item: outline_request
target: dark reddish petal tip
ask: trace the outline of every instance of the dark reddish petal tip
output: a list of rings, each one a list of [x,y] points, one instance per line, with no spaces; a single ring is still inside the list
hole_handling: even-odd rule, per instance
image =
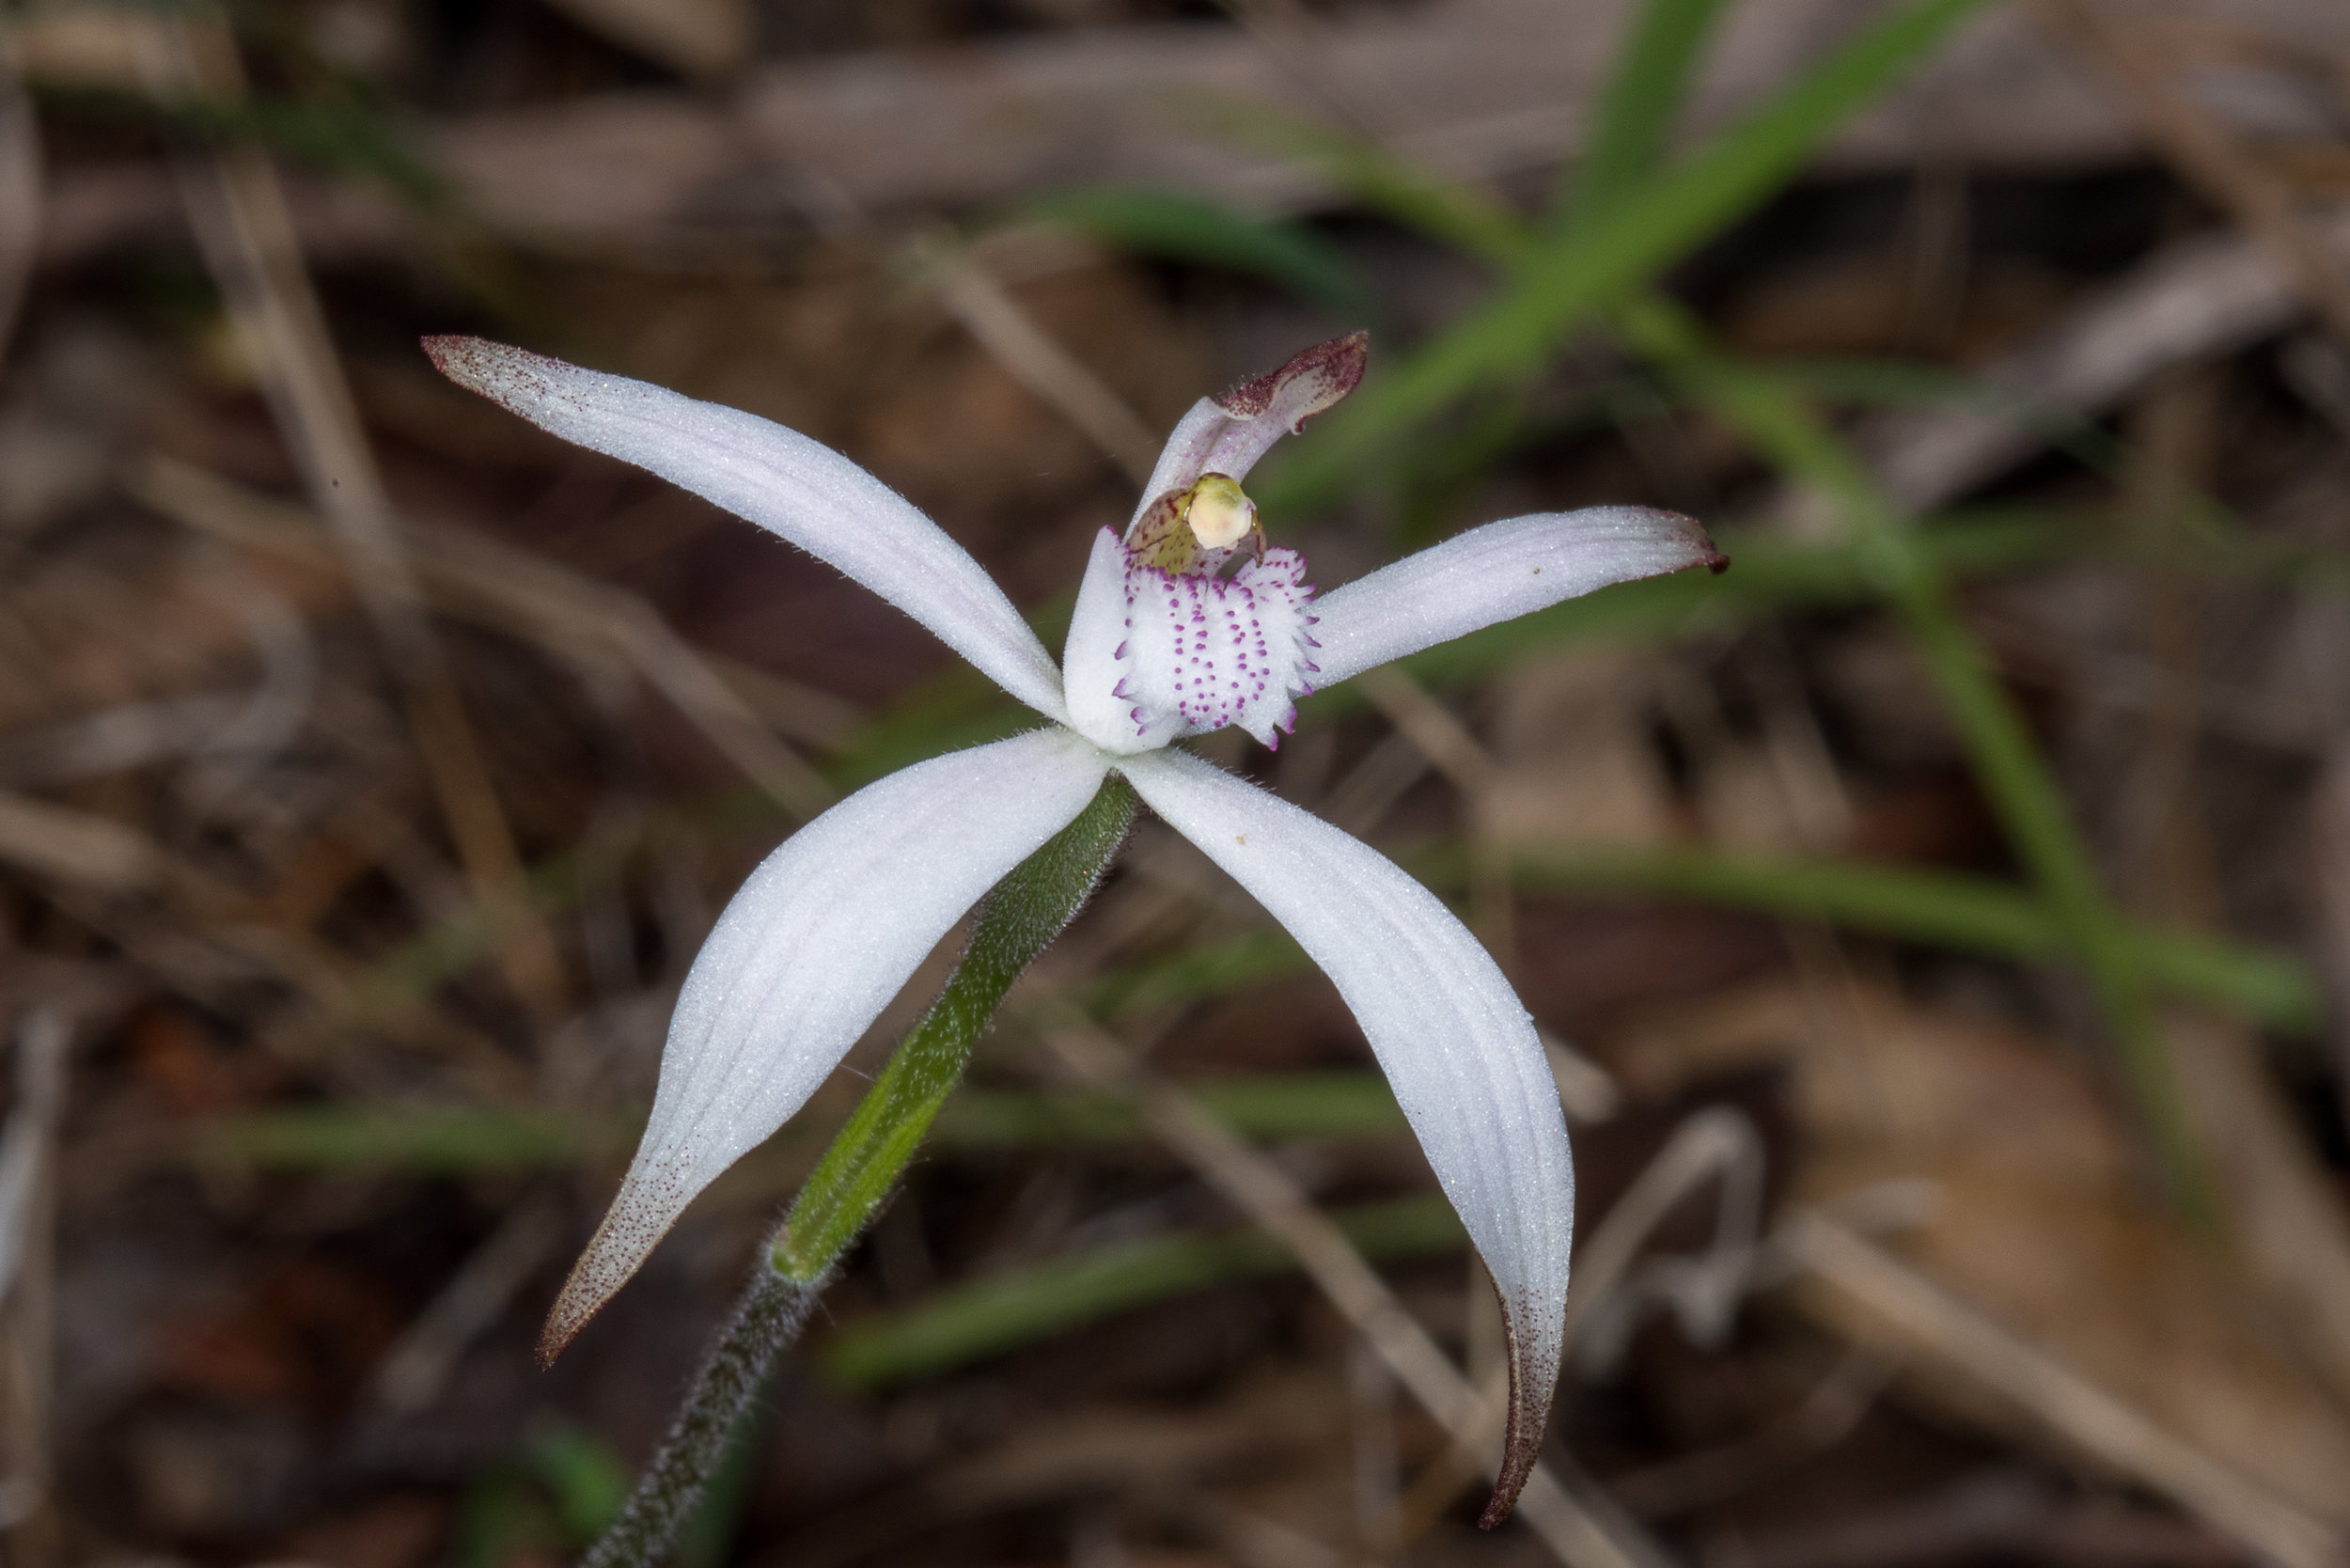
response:
[[[1686,538],[1693,550],[1693,557],[1684,566],[1671,570],[1685,570],[1687,566],[1702,565],[1712,573],[1717,575],[1729,568],[1731,558],[1717,549],[1703,525],[1695,518],[1668,509],[1640,509],[1658,520],[1669,524]]]
[[[1505,1436],[1502,1462],[1494,1491],[1477,1524],[1480,1529],[1493,1530],[1509,1517],[1538,1460],[1542,1429],[1546,1422],[1525,1421],[1518,1396],[1517,1377],[1513,1368],[1511,1412]]]
[[[535,1360],[541,1371],[551,1370],[563,1352],[599,1313],[609,1297],[609,1291],[598,1296],[588,1269],[589,1258],[583,1257],[551,1310],[535,1346]]]
[[[1306,349],[1271,372],[1240,383],[1214,400],[1227,414],[1246,419],[1265,414],[1292,382],[1308,381],[1299,409],[1292,420],[1292,434],[1308,418],[1336,403],[1353,390],[1362,378],[1368,358],[1369,332],[1362,329]]]
[[[656,1178],[652,1183],[624,1182],[622,1189],[565,1280],[536,1344],[536,1357],[542,1370],[548,1368],[634,1274],[685,1204],[673,1184]]]
[[[454,379],[463,379],[451,368],[471,357],[480,339],[459,335],[428,335],[420,338],[420,345],[425,354],[438,371]]]
[[[595,1258],[607,1222],[574,1265],[550,1312],[535,1346],[535,1360],[541,1371],[551,1370],[559,1356],[601,1309],[619,1282],[595,1267]]]
[[[577,1335],[585,1321],[567,1323],[561,1320],[559,1307],[543,1326],[535,1347],[534,1358],[540,1372],[551,1371],[561,1354]]]
[[[1676,513],[1676,517],[1693,538],[1693,541],[1702,550],[1701,563],[1713,573],[1718,574],[1730,566],[1731,559],[1716,546],[1704,525],[1695,518]]]
[[[1508,1413],[1501,1460],[1494,1492],[1479,1521],[1480,1529],[1493,1529],[1508,1517],[1533,1471],[1549,1421],[1559,1373],[1559,1351],[1557,1345],[1542,1346],[1528,1342],[1514,1314],[1505,1309],[1504,1322],[1510,1376]]]
[[[533,419],[527,406],[543,400],[549,392],[549,373],[571,369],[562,361],[476,337],[458,335],[431,335],[420,338],[421,349],[437,370],[453,383]]]

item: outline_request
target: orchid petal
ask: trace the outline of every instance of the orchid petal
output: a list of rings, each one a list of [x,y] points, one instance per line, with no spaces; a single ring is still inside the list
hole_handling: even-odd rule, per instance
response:
[[[1064,699],[1072,727],[1103,749],[1120,754],[1146,748],[1133,714],[1134,701],[1120,694],[1131,627],[1126,580],[1130,558],[1117,533],[1106,526],[1098,531],[1077,595],[1063,656]]]
[[[1717,571],[1728,564],[1698,523],[1680,514],[1650,509],[1619,507],[1523,516],[1477,527],[1320,596],[1315,603],[1320,689],[1442,642],[1616,583],[1706,565]]]
[[[766,858],[728,906],[688,973],[671,1024],[650,1121],[616,1200],[567,1281],[540,1341],[541,1359],[550,1359],[632,1274],[694,1196],[798,1110],[939,941],[987,890],[1086,808],[1105,775],[1106,760],[1069,730],[1052,728],[925,761],[867,787],[806,825]]]
[[[1143,492],[1133,521],[1138,521],[1161,495],[1191,486],[1203,473],[1217,472],[1238,481],[1282,435],[1297,433],[1308,419],[1340,401],[1361,379],[1368,357],[1369,333],[1359,331],[1304,350],[1277,369],[1236,385],[1216,399],[1200,399],[1176,426]]]
[[[444,375],[559,437],[641,466],[788,540],[913,616],[1012,696],[1055,720],[1064,719],[1059,679],[1048,654],[1010,600],[967,552],[906,500],[845,457],[805,435],[748,413],[692,399],[656,386],[476,338],[439,336],[424,340],[427,353]]]
[[[1504,1512],[1529,1472],[1546,1422],[1559,1366],[1574,1215],[1574,1170],[1556,1084],[1532,1024],[1495,962],[1434,895],[1369,846],[1311,815],[1188,754],[1162,750],[1117,764],[1147,804],[1250,892],[1330,977],[1360,1025],[1448,1197],[1459,1213],[1498,1291],[1509,1328],[1512,1386],[1510,1424],[1495,1510]]]

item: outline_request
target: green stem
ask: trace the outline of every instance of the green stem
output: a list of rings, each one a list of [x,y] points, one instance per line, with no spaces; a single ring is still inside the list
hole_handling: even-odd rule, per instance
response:
[[[880,1206],[963,1072],[970,1048],[1018,977],[1086,903],[1127,835],[1136,800],[1124,779],[1112,776],[1082,815],[1007,876],[982,903],[970,946],[941,995],[888,1063],[803,1186],[771,1255],[774,1267],[789,1279],[811,1280],[824,1274]]]
[[[709,1477],[719,1467],[730,1438],[777,1356],[799,1337],[827,1281],[822,1278],[803,1281],[783,1278],[762,1258],[744,1294],[706,1356],[669,1434],[618,1515],[582,1560],[581,1568],[640,1568],[659,1561],[695,1512]]]
[[[667,1553],[726,1453],[727,1445],[777,1356],[796,1340],[842,1255],[885,1200],[961,1075],[973,1043],[991,1021],[1014,980],[1084,907],[1122,844],[1135,814],[1136,797],[1122,777],[1111,776],[1075,821],[1021,863],[980,903],[969,946],[940,996],[901,1045],[818,1164],[782,1227],[764,1249],[749,1287],[697,1372],[672,1430],[615,1522],[586,1557],[581,1568],[649,1568]]]

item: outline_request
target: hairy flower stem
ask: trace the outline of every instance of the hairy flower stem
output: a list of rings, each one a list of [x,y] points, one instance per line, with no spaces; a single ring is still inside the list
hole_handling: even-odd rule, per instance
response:
[[[581,1568],[648,1568],[665,1556],[695,1511],[709,1477],[718,1468],[729,1440],[778,1355],[797,1339],[829,1278],[803,1281],[786,1278],[762,1256],[747,1289],[707,1354],[670,1431],[619,1514],[582,1560]]]
[[[969,945],[940,996],[904,1041],[829,1148],[762,1254],[746,1292],[704,1359],[669,1434],[617,1518],[582,1560],[582,1568],[650,1568],[668,1552],[775,1360],[797,1339],[842,1254],[877,1212],[964,1070],[972,1048],[1019,976],[1084,907],[1124,842],[1136,811],[1136,796],[1124,778],[1112,775],[1076,820],[1022,862],[981,902]]]

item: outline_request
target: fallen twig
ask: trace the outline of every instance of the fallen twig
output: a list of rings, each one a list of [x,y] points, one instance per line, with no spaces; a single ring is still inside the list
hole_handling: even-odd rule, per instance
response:
[[[20,80],[16,43],[8,26],[0,24],[0,356],[9,344],[38,256],[40,243],[44,180],[38,121],[34,107]]]
[[[2339,1568],[2345,1544],[2335,1528],[2268,1493],[2256,1482],[2177,1437],[2058,1359],[2015,1336],[1861,1234],[1816,1211],[1790,1215],[1773,1239],[1779,1247],[1830,1288],[1859,1301],[1919,1354],[1952,1368],[2102,1464],[2173,1498],[2206,1522],[2282,1568]]]
[[[407,719],[477,898],[511,908],[499,956],[515,993],[543,1020],[559,1012],[565,982],[556,946],[524,894],[521,856],[453,676],[422,606],[421,591],[314,290],[274,167],[259,146],[239,143],[182,156],[178,168],[181,194],[206,261],[256,359],[274,414],[372,621],[405,701]],[[150,84],[159,94],[210,93],[234,99],[244,86],[233,42],[224,28],[175,18],[173,25],[140,30]]]
[[[421,587],[435,606],[536,642],[572,663],[601,671],[627,668],[660,692],[754,783],[794,816],[809,818],[832,801],[833,790],[760,716],[703,654],[681,638],[648,603],[633,594],[477,533],[402,522],[398,525],[413,545]],[[320,567],[332,564],[309,513],[157,453],[141,462],[126,481],[133,494],[166,516],[218,538]]]
[[[1068,1002],[1046,992],[1029,1006],[1055,1055],[1082,1081],[1135,1094],[1153,1132],[1255,1223],[1291,1248],[1307,1273],[1418,1403],[1456,1436],[1484,1446],[1492,1466],[1501,1411],[1469,1383],[1342,1234],[1276,1162],[1250,1147],[1183,1090],[1138,1067],[1115,1040]],[[1518,1501],[1517,1512],[1568,1568],[1664,1568],[1672,1559],[1586,1477],[1538,1463]]]
[[[1856,437],[1888,492],[1906,509],[1922,512],[1946,504],[2044,446],[2055,428],[2100,415],[2170,365],[2227,353],[2283,329],[2301,306],[2281,259],[2251,236],[2227,232],[2174,242],[2076,307],[2030,345],[1990,365],[1979,377],[1993,405],[1888,416],[1865,424]],[[2337,214],[2317,227],[2331,255],[2350,258],[2350,214]]]
[[[2350,276],[2297,212],[2292,185],[2241,149],[2208,111],[2173,87],[2164,64],[2147,45],[2141,18],[2119,26],[2091,0],[2039,0],[2040,7],[2080,44],[2108,66],[2151,137],[2186,177],[2230,212],[2280,258],[2307,305],[2350,342]]]

